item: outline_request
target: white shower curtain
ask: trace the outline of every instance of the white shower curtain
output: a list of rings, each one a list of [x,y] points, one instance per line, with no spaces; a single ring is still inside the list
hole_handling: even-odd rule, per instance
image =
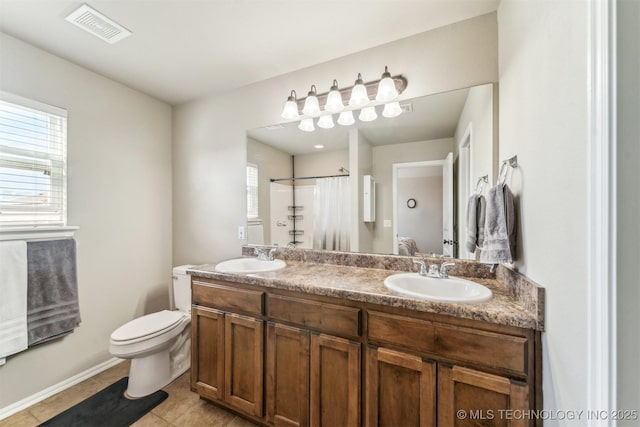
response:
[[[334,177],[317,179],[314,195],[314,229],[313,248],[318,249],[350,251],[350,186],[348,177]]]

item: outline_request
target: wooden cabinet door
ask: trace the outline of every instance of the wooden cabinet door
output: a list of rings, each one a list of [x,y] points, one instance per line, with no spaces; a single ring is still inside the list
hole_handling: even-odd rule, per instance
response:
[[[310,389],[311,427],[359,426],[360,420],[360,343],[344,339],[321,334],[311,334],[311,385]]]
[[[456,366],[450,367],[439,363],[438,370],[438,427],[461,426],[520,426],[533,425],[534,421],[525,419],[521,416],[514,416],[513,410],[529,410],[527,385],[514,381],[508,378],[485,373],[471,369]]]
[[[310,336],[309,331],[270,322],[267,327],[266,395],[266,401],[267,421],[277,427],[300,427],[309,425],[309,390]]]
[[[367,352],[367,359],[365,391],[366,396],[365,405],[365,425],[369,427],[379,426],[390,427],[400,426],[411,427],[436,427],[436,362],[424,361],[420,357],[386,349],[368,347]]]
[[[212,309],[200,307],[192,307],[192,345],[191,384],[193,389],[200,395],[213,400],[223,400],[224,368],[224,313]]]
[[[263,413],[263,320],[232,314],[225,314],[225,363],[224,400],[234,407],[249,414],[261,417]]]

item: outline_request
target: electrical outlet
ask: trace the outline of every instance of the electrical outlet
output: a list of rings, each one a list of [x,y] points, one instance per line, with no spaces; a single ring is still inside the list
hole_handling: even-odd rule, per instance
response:
[[[246,240],[246,234],[245,227],[243,226],[239,226],[238,229],[238,239],[241,240]]]
[[[392,221],[390,220],[384,220],[383,222],[383,226],[384,228],[388,228],[392,227]]]

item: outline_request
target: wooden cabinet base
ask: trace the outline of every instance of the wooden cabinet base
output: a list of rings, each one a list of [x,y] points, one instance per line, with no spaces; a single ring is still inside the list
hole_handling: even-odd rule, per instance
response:
[[[538,331],[414,311],[406,309],[247,285],[197,278],[194,282],[194,304],[192,314],[192,351],[191,386],[200,396],[257,424],[270,427],[366,427],[533,426],[539,424],[532,420],[513,419],[503,415],[515,410],[542,409],[541,339]]]

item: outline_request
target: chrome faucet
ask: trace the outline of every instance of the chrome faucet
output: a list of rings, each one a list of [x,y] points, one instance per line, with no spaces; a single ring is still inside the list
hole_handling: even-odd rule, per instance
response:
[[[446,278],[450,277],[448,275],[447,267],[455,265],[455,263],[453,262],[443,262],[440,267],[439,274],[440,277],[442,278]]]
[[[430,265],[428,270],[426,266],[426,261],[423,254],[422,256],[422,260],[413,260],[414,263],[420,265],[418,273],[420,276],[424,276],[438,278],[449,278],[448,274],[447,267],[455,265],[455,262],[444,262],[440,265],[434,264]]]
[[[270,261],[274,260],[274,256],[276,249],[277,248],[259,247],[255,247],[254,250],[255,255],[256,255],[258,260],[265,261]]]
[[[417,260],[419,261],[414,260],[413,263],[420,265],[418,273],[421,276],[426,276],[428,275],[424,257],[424,254],[422,257],[422,260]]]

